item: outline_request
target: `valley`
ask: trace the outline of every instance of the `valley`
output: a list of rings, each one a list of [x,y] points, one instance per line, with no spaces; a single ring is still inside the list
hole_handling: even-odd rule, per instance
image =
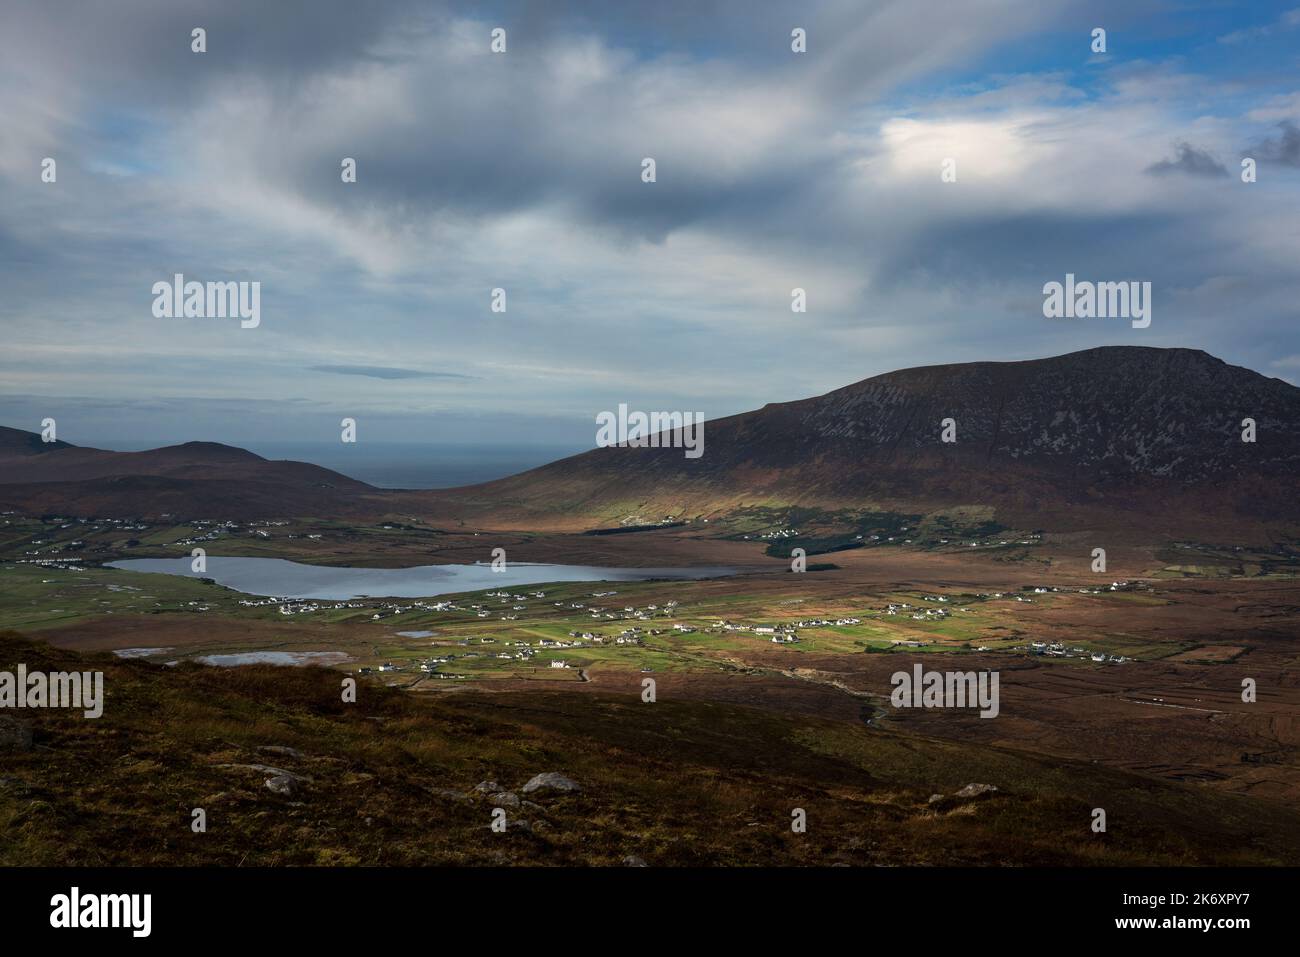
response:
[[[653,447],[606,448],[479,487],[433,491],[378,489],[317,468],[200,442],[135,454],[55,446],[13,429],[0,436],[0,643],[11,662],[75,662],[107,673],[105,715],[90,726],[53,712],[24,715],[0,785],[0,814],[20,838],[5,853],[57,864],[55,830],[108,863],[182,863],[200,852],[185,835],[186,808],[202,806],[225,823],[201,853],[223,863],[898,864],[1292,864],[1300,859],[1300,538],[1292,511],[1292,421],[1261,417],[1277,440],[1250,472],[1217,479],[1119,453],[1088,459],[1103,446],[1043,441],[1041,429],[1072,427],[1046,404],[1025,445],[1008,450],[1009,429],[989,421],[996,438],[942,463],[919,435],[865,439],[848,425],[864,400],[879,414],[919,381],[941,391],[1039,374],[1015,369],[913,370],[855,400],[842,389],[797,412],[802,432],[780,434],[789,408],[706,424],[708,453],[697,461]],[[1116,357],[1235,389],[1289,410],[1295,395],[1185,350],[1132,350]],[[992,708],[893,706],[894,684],[916,670],[998,681]],[[521,797],[522,782],[553,771],[579,784],[546,800]],[[1150,451],[1162,443],[1136,417],[1123,433]],[[516,836],[498,840],[488,818],[503,806]],[[232,577],[222,561],[286,561]],[[845,491],[864,461],[875,463],[866,491]],[[400,570],[400,595],[384,595],[380,570]],[[790,830],[798,808],[810,819],[807,832]],[[816,431],[825,405],[839,424]],[[1091,827],[1096,809],[1110,816],[1105,831]],[[536,563],[566,567],[554,581]]]

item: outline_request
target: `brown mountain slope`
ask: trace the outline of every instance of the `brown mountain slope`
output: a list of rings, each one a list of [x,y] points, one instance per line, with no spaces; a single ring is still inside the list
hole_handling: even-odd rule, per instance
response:
[[[882,507],[913,511],[962,505],[991,505],[1008,525],[1065,528],[1132,522],[1185,535],[1218,523],[1235,526],[1300,521],[1297,478],[1300,467],[1300,389],[1193,350],[1111,346],[1042,360],[933,366],[888,373],[806,400],[774,405],[705,424],[703,456],[689,460],[681,448],[601,448],[483,486],[440,494],[453,511],[488,507],[545,522],[579,514],[589,525],[616,522],[634,514],[653,520],[667,515],[712,517],[742,504],[802,505],[829,508]],[[1256,421],[1257,442],[1243,443],[1241,422],[1248,416]],[[941,442],[942,421],[955,421],[956,442]]]
[[[37,435],[7,428],[0,436],[0,504],[29,513],[55,513],[68,515],[161,516],[250,519],[295,516],[356,515],[384,510],[369,500],[380,491],[364,483],[311,464],[289,461],[271,461],[245,450],[210,442],[196,442],[141,452],[113,452],[58,443],[44,445]]]
[[[361,518],[398,513],[489,528],[581,529],[665,517],[714,518],[749,505],[919,512],[971,505],[990,509],[999,522],[1017,528],[1069,529],[1130,527],[1149,533],[1213,540],[1223,536],[1293,534],[1300,525],[1300,389],[1194,350],[1108,346],[1048,359],[1001,363],[987,362],[917,368],[880,375],[808,400],[777,404],[705,424],[703,456],[688,459],[681,448],[604,447],[508,478],[462,489],[419,492],[382,490],[305,463],[269,461],[242,450],[200,441],[136,454],[66,446],[40,446],[39,437],[7,428],[0,435],[0,506],[23,511],[91,515],[251,518],[304,516]],[[1257,442],[1242,442],[1242,420],[1256,422]],[[954,421],[956,442],[941,441],[943,419]]]
[[[39,455],[58,449],[71,448],[70,444],[62,441],[47,443],[42,441],[41,434],[0,426],[0,464],[20,458]]]

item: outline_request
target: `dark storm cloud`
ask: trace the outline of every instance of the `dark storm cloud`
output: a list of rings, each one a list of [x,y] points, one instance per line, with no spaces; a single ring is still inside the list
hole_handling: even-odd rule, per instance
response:
[[[897,84],[1009,39],[1067,3],[999,0],[979,11],[959,6],[950,11],[942,31],[910,0],[873,3],[833,0],[799,10],[730,0],[685,4],[528,3],[430,4],[408,0],[361,4],[340,0],[267,4],[248,0],[220,4],[142,0],[113,4],[72,2],[54,19],[42,3],[21,3],[7,24],[0,50],[34,73],[49,73],[33,58],[57,55],[66,66],[67,97],[115,107],[121,124],[157,123],[145,163],[182,163],[169,126],[223,145],[233,168],[252,161],[258,179],[342,215],[379,211],[392,224],[419,222],[439,212],[480,217],[556,204],[589,224],[657,242],[676,229],[735,215],[802,193],[818,174],[822,145],[850,110]],[[509,27],[510,55],[488,56],[486,26],[497,22]],[[779,139],[762,122],[766,108],[783,97],[792,100]],[[346,155],[358,160],[361,189],[337,190],[339,160]],[[641,160],[649,155],[660,165],[658,189],[647,190],[639,180]],[[340,83],[368,102],[351,114],[339,114]],[[790,30],[807,29],[814,55],[791,55]],[[188,34],[197,25],[208,32],[208,54],[192,54]],[[712,108],[717,112],[691,129],[679,129],[678,116]],[[213,115],[188,128],[194,107],[216,100]],[[458,30],[471,30],[478,49],[457,52]]]
[[[845,113],[896,84],[1011,38],[1062,4],[1000,0],[980,12],[955,7],[944,30],[936,32],[922,10],[903,0],[870,4],[836,0],[798,11],[737,2],[641,5],[508,3],[430,8],[418,3],[233,4],[217,8],[138,3],[112,9],[91,3],[76,8],[84,28],[70,53],[83,87],[181,111],[205,96],[228,95],[211,120],[210,136],[257,164],[257,175],[282,191],[347,214],[379,208],[391,223],[419,221],[433,213],[485,216],[555,204],[591,223],[655,242],[679,228],[799,191],[816,171],[807,167]],[[509,26],[510,55],[488,56],[486,27],[497,22]],[[355,157],[362,189],[337,190],[339,159]],[[371,101],[351,117],[339,113],[339,83]],[[788,47],[792,26],[806,28],[816,55],[796,58]],[[645,190],[639,178],[641,160],[649,155],[660,165],[659,189]],[[208,30],[209,53],[200,57],[189,52],[188,30],[201,22]],[[763,112],[791,100],[779,140],[763,122]],[[681,130],[677,117],[711,109],[711,118]],[[473,30],[475,49],[458,52],[458,30]],[[258,116],[237,115],[256,101]]]
[[[1159,307],[1152,335],[1186,335],[1195,347],[1295,351],[1262,335],[1295,298],[1294,265],[1274,254],[1289,241],[1294,178],[1274,175],[1242,193],[1213,159],[1262,131],[1241,118],[1240,104],[1169,63],[1075,68],[1095,23],[1129,24],[1124,61],[1148,1],[1007,0],[947,6],[942,17],[912,0],[781,5],[730,0],[651,4],[508,2],[118,2],[9,3],[0,34],[0,327],[0,377],[9,395],[162,396],[193,409],[166,422],[225,422],[246,396],[252,409],[304,402],[304,416],[366,415],[373,436],[378,417],[549,416],[587,426],[594,411],[624,400],[719,414],[806,395],[900,365],[1021,352],[1048,327],[1028,325],[1042,282],[1063,276],[1148,279],[1217,314],[1198,328]],[[255,334],[204,320],[159,323],[150,315],[150,286],[179,272],[197,280],[261,280],[264,321]],[[1187,176],[1143,175],[1154,157],[1185,135],[1197,142],[1164,162]],[[1283,125],[1258,154],[1288,163],[1295,136]],[[41,184],[36,167],[44,155],[59,157],[59,185]],[[487,304],[493,287],[509,287],[509,314],[494,315]],[[489,54],[489,28],[508,27],[509,54]],[[941,184],[938,163],[959,155],[962,180]],[[1037,352],[1089,345],[1096,325]],[[807,287],[810,312],[791,317],[790,289]],[[192,27],[208,29],[208,54],[190,53]],[[808,30],[808,54],[790,53],[792,27]],[[357,160],[357,183],[340,182],[341,158]],[[641,182],[641,160],[656,159],[657,183]]]
[[[1177,173],[1206,177],[1221,177],[1229,175],[1227,169],[1207,152],[1199,150],[1184,141],[1176,145],[1176,158],[1172,160],[1166,159],[1149,166],[1145,171],[1151,175],[1162,176]]]
[[[1279,134],[1275,137],[1263,139],[1254,146],[1254,151],[1260,160],[1278,163],[1295,168],[1300,168],[1300,129],[1293,121],[1285,120],[1277,124]]]
[[[6,4],[0,47],[10,64],[24,64],[39,57],[58,57],[88,96],[106,102],[131,103],[138,107],[184,104],[205,87],[243,72],[294,85],[313,73],[348,64],[369,55],[367,51],[401,19],[417,31],[439,21],[439,6],[431,3],[397,2],[354,3],[349,0],[222,0],[221,4],[192,0],[122,0],[108,4],[94,0],[66,0],[55,5],[39,0],[20,0]],[[207,31],[207,53],[201,58],[191,51],[191,31],[198,26]]]
[[[1197,239],[1196,214],[1171,212],[1154,213],[1070,214],[1064,212],[978,218],[959,224],[942,220],[917,231],[879,262],[874,274],[873,289],[881,293],[899,292],[925,283],[976,284],[988,276],[1022,288],[1037,297],[1044,282],[1061,280],[1068,271],[1082,280],[1141,280],[1166,285],[1198,282],[1222,250],[1216,238],[1202,235]],[[1178,247],[1178,257],[1151,257],[1150,249]]]

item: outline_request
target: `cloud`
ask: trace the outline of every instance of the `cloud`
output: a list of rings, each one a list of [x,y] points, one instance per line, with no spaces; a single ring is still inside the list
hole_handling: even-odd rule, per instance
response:
[[[1300,128],[1293,121],[1283,120],[1276,125],[1280,132],[1276,138],[1264,139],[1256,143],[1253,149],[1259,159],[1270,162],[1275,162],[1300,169]]]
[[[1300,286],[1289,213],[1300,199],[1300,183],[1277,175],[1242,189],[1215,159],[1267,133],[1259,155],[1288,163],[1297,97],[1284,61],[1265,51],[1248,79],[1190,55],[1227,28],[1187,24],[1140,49],[1163,0],[1102,3],[1124,25],[1124,54],[1093,64],[1075,0],[1011,0],[954,6],[941,18],[911,0],[827,0],[798,10],[737,0],[699,0],[687,16],[665,15],[652,5],[407,2],[294,4],[139,1],[47,4],[15,0],[0,39],[0,334],[0,378],[9,392],[123,403],[144,397],[231,414],[217,399],[304,409],[266,428],[311,430],[349,414],[443,424],[489,413],[524,437],[544,417],[589,433],[593,413],[625,401],[641,407],[696,409],[710,417],[813,394],[893,368],[936,362],[1054,354],[1115,341],[1117,329],[1041,322],[1041,285],[1070,271],[1083,278],[1152,280],[1158,310],[1143,343],[1189,346],[1257,365],[1298,351],[1293,319]],[[262,282],[261,327],[152,318],[150,287],[176,273]],[[509,29],[509,53],[490,55],[487,33],[498,22]],[[59,159],[58,184],[41,184],[37,164],[46,154]],[[808,53],[789,51],[794,17],[808,32]],[[207,26],[209,53],[190,53],[189,29]],[[642,157],[657,159],[658,182],[640,182]],[[792,288],[807,290],[809,312],[790,312]],[[357,183],[340,181],[341,158],[357,159]],[[494,287],[508,290],[508,313],[490,311]],[[939,178],[947,157],[957,160],[957,182]],[[1238,277],[1230,293],[1206,281],[1212,276]]]
[[[464,379],[472,377],[454,373],[412,370],[403,368],[380,366],[346,365],[319,365],[309,367],[313,371],[391,380],[428,378],[441,379]]]
[[[1294,8],[1285,12],[1275,21],[1269,24],[1232,31],[1217,38],[1218,43],[1228,45],[1237,45],[1269,37],[1281,32],[1287,31],[1300,26],[1300,8]]]
[[[1160,176],[1178,173],[1206,177],[1220,177],[1229,175],[1227,169],[1207,152],[1195,148],[1185,142],[1176,145],[1177,158],[1173,160],[1162,160],[1146,168],[1145,172],[1152,175]]]

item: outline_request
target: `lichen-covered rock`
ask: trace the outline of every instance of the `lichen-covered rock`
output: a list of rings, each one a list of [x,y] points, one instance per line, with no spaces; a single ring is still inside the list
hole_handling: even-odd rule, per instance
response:
[[[995,792],[999,789],[994,785],[978,783],[971,783],[956,792],[954,796],[960,798],[967,798],[978,797],[990,793]]]
[[[557,772],[544,772],[533,777],[521,789],[523,793],[533,793],[540,790],[553,790],[563,792],[577,792],[581,790],[581,785],[564,775]]]

